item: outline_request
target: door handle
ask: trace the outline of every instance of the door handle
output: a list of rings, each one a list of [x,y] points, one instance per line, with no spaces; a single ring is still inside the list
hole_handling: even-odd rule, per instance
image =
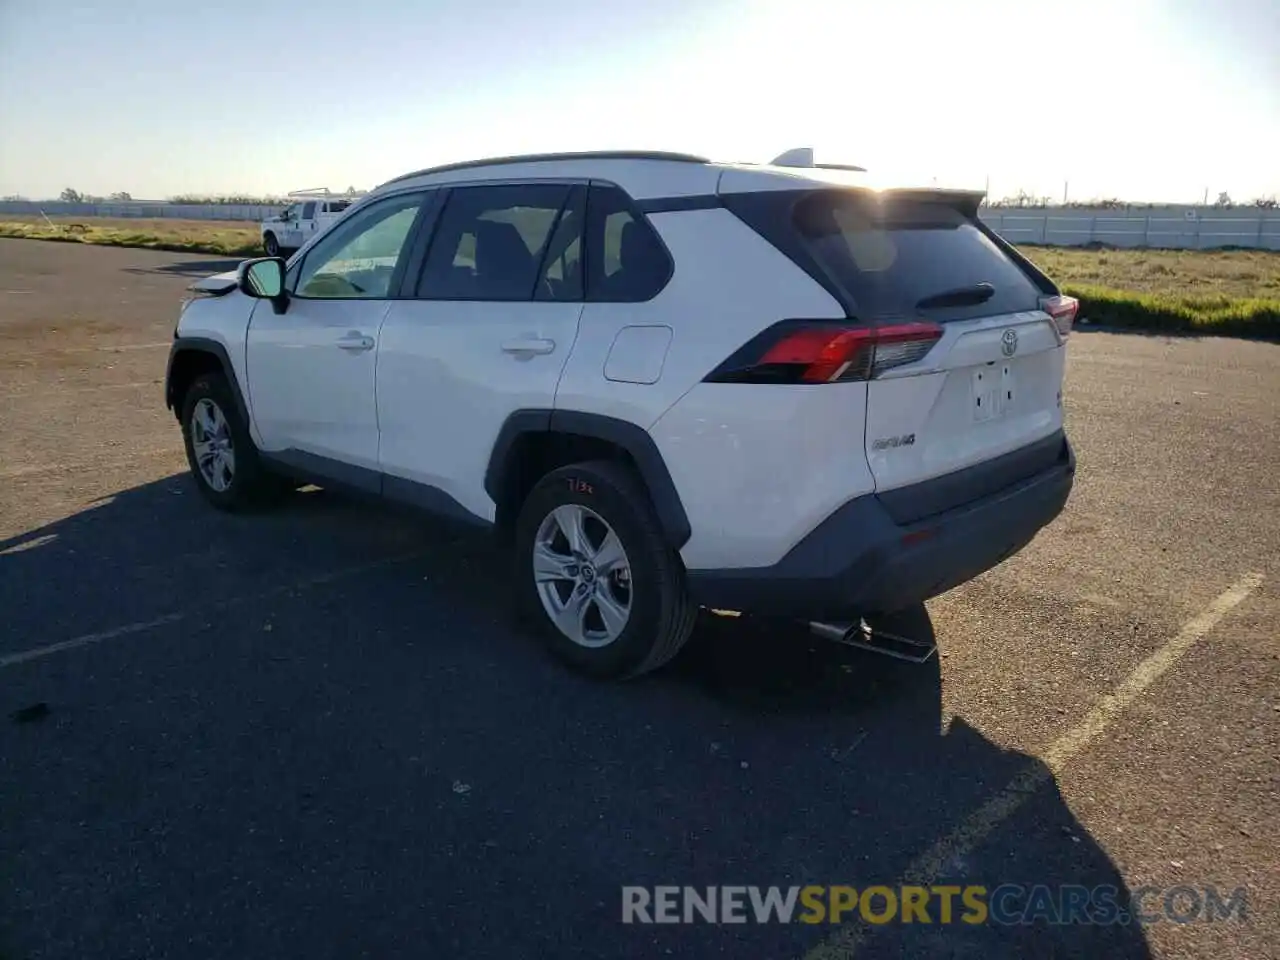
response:
[[[529,355],[550,354],[555,348],[555,341],[543,338],[526,337],[508,340],[502,343],[501,348],[503,352],[518,355]]]
[[[375,341],[373,337],[361,335],[355,332],[352,332],[337,341],[337,346],[341,349],[353,352],[362,352],[372,349],[375,345]]]

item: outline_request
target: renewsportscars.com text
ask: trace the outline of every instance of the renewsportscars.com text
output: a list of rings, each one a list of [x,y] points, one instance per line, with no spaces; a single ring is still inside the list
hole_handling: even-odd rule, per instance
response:
[[[622,922],[626,924],[713,924],[770,923],[839,924],[859,920],[873,924],[903,923],[938,924],[1083,924],[1094,925],[1210,922],[1247,919],[1247,891],[1240,886],[1227,892],[1213,885],[1143,886],[1127,892],[1112,886],[1003,884],[992,888],[984,885],[876,885],[860,888],[845,885],[684,887],[678,886],[622,887]]]

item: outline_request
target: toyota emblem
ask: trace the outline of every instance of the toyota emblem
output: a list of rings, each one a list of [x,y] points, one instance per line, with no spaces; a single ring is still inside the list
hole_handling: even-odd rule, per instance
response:
[[[1001,339],[1001,349],[1004,356],[1011,357],[1016,353],[1018,346],[1018,336],[1017,331],[1011,328],[1005,330]]]

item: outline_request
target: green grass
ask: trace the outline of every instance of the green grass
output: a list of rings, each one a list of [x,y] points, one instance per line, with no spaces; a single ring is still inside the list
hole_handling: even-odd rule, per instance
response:
[[[1079,316],[1092,324],[1165,333],[1247,337],[1280,340],[1280,299],[1249,297],[1164,295],[1112,289],[1104,287],[1064,284],[1064,292],[1079,298],[1081,303]]]
[[[1082,299],[1081,317],[1096,325],[1175,334],[1202,334],[1280,339],[1280,253],[1244,250],[1206,251],[1077,249],[1025,246],[1026,255],[1073,296]],[[0,222],[0,237],[16,237],[242,257],[262,256],[258,224],[171,220],[45,219],[26,217]]]
[[[1255,298],[1280,300],[1280,252],[1257,250],[1177,250],[1057,248],[1023,245],[1021,251],[1059,284],[1107,288],[1168,296]]]
[[[197,253],[207,253],[230,257],[249,257],[263,254],[257,225],[192,221],[107,219],[101,220],[43,220],[28,218],[23,220],[0,221],[0,237],[43,240]]]

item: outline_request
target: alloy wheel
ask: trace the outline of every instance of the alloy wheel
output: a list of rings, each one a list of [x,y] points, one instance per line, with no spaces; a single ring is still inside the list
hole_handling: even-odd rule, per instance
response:
[[[542,521],[535,536],[532,557],[532,573],[543,608],[556,627],[570,640],[584,647],[599,648],[614,642],[626,627],[632,607],[632,587],[630,562],[620,539],[609,523],[589,508],[576,504],[564,504],[551,511]]]
[[[217,403],[208,397],[203,397],[193,407],[189,429],[195,459],[202,478],[211,489],[218,493],[227,492],[235,478],[235,452],[229,424],[225,415]]]

